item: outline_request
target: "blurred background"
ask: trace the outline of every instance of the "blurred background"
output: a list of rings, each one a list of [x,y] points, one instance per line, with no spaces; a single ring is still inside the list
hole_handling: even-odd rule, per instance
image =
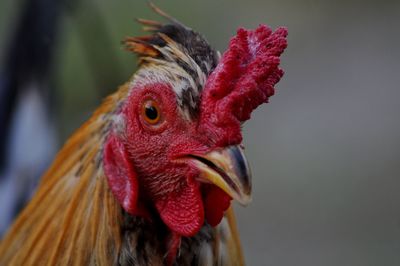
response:
[[[283,25],[289,29],[289,46],[283,56],[282,65],[286,72],[270,102],[257,110],[244,128],[246,151],[253,173],[253,203],[246,208],[235,206],[247,265],[372,265],[400,265],[400,7],[400,1],[318,1],[314,0],[192,1],[153,1],[168,13],[204,35],[216,49],[223,51],[238,27],[255,28],[260,22],[275,27]],[[107,1],[103,0],[1,0],[0,5],[0,231],[3,232],[34,189],[38,179],[68,136],[87,118],[104,97],[129,78],[136,68],[136,56],[122,50],[120,41],[126,36],[141,35],[140,26],[133,21],[136,17],[159,19],[147,6],[146,1],[130,0]]]

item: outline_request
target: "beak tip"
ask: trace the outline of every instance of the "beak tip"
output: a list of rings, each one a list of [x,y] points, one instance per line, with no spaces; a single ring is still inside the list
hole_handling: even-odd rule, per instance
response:
[[[250,168],[247,161],[242,148],[239,146],[228,146],[226,148],[215,150],[201,156],[192,155],[191,158],[194,158],[196,163],[196,167],[201,170],[202,177],[222,189],[234,200],[238,201],[240,205],[245,206],[251,202],[251,193],[252,189],[251,174]]]
[[[246,195],[236,199],[241,206],[245,207],[251,203],[252,201],[252,196],[249,194],[250,195]]]

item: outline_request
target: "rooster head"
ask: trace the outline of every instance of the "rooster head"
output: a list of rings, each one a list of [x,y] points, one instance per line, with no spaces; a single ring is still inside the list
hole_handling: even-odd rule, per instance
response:
[[[244,205],[251,201],[251,174],[242,146],[241,124],[250,118],[251,112],[259,105],[268,101],[268,97],[274,94],[274,86],[283,75],[283,71],[279,68],[280,56],[286,46],[286,29],[280,28],[274,32],[263,24],[254,30],[239,29],[236,36],[231,39],[227,51],[221,56],[211,48],[202,36],[173,19],[167,24],[146,20],[140,20],[152,34],[145,36],[126,39],[125,44],[128,49],[138,54],[140,67],[129,83],[129,94],[115,112],[112,127],[104,147],[104,169],[110,189],[125,211],[130,214],[150,218],[155,212],[172,232],[181,236],[194,236],[206,222],[213,226],[217,225],[221,220],[232,199]]]

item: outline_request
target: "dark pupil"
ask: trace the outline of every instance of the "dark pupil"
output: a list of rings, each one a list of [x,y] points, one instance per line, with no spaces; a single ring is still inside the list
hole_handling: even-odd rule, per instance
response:
[[[145,111],[146,116],[151,120],[155,120],[158,116],[158,112],[156,108],[153,106],[146,106]]]

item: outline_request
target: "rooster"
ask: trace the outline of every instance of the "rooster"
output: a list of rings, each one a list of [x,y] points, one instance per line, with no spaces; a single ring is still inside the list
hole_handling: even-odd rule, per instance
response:
[[[283,73],[279,66],[279,57],[287,45],[285,27],[273,31],[263,24],[254,30],[239,29],[236,36],[231,39],[228,49],[222,56],[212,48],[202,36],[153,6],[155,11],[167,18],[167,23],[138,19],[151,34],[139,37],[129,37],[124,41],[126,48],[139,55],[139,68],[132,78],[106,99],[87,122],[76,131],[65,144],[42,179],[35,195],[16,220],[0,244],[0,265],[244,265],[243,258],[231,203],[232,198],[243,205],[249,204],[251,197],[251,179],[250,170],[243,151],[241,125],[258,105],[268,101]]]

